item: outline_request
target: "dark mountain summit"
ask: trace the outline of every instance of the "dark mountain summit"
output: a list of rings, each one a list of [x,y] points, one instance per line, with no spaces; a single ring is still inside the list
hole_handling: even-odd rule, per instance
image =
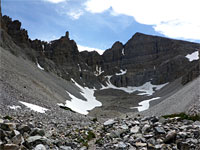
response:
[[[54,72],[63,78],[69,80],[73,78],[81,84],[85,83],[89,86],[93,86],[100,87],[100,84],[105,84],[105,76],[112,75],[111,82],[117,86],[139,86],[150,80],[155,84],[160,84],[173,81],[182,76],[193,66],[199,63],[196,61],[190,62],[185,56],[194,52],[200,49],[200,44],[154,36],[146,35],[141,33],[137,33],[126,43],[124,45],[120,42],[115,42],[111,48],[106,50],[101,56],[96,52],[79,52],[75,41],[69,38],[69,32],[66,32],[66,35],[57,40],[52,41],[48,43],[40,40],[30,40],[26,30],[21,29],[21,24],[18,20],[13,21],[7,16],[2,16],[2,29],[6,32],[2,34],[3,39],[6,38],[4,34],[8,33],[8,34],[18,46],[27,49],[25,53],[34,61],[39,63],[46,71]],[[126,70],[126,73],[122,75],[115,75],[122,70]],[[6,43],[2,43],[4,47],[10,47]]]

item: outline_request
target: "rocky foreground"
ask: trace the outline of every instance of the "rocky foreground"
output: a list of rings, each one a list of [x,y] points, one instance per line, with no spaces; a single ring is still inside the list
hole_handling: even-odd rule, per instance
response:
[[[103,123],[99,123],[96,118],[91,119],[86,125],[72,124],[71,125],[66,122],[58,123],[54,120],[50,120],[47,124],[38,120],[34,120],[34,115],[32,114],[28,118],[21,116],[16,117],[8,116],[0,116],[0,150],[22,150],[31,149],[38,150],[55,149],[66,150],[79,149],[84,150],[88,149],[95,150],[148,150],[174,150],[178,149],[183,150],[200,150],[200,121],[195,121],[183,119],[179,117],[172,118],[154,117],[142,117],[138,116],[134,118],[127,117],[121,118],[109,119]]]

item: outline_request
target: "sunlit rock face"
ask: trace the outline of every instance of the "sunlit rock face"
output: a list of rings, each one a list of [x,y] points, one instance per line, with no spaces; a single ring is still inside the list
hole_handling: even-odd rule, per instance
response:
[[[29,39],[27,31],[21,28],[21,23],[17,20],[13,21],[7,16],[2,16],[2,29],[9,34],[9,35],[19,47],[25,47],[24,53],[26,53],[32,61],[39,63],[44,70],[56,73],[59,76],[67,80],[74,79],[80,84],[85,86],[92,87],[101,88],[101,84],[106,85],[107,80],[106,76],[112,76],[109,81],[117,87],[140,86],[150,81],[154,84],[162,84],[173,81],[176,79],[181,77],[187,73],[194,66],[198,67],[198,60],[190,61],[186,56],[200,49],[200,44],[171,39],[155,36],[146,35],[141,33],[136,33],[128,42],[124,44],[118,41],[114,43],[112,47],[108,49],[101,55],[94,51],[90,52],[85,51],[79,52],[75,41],[70,39],[68,31],[60,39],[49,42],[41,41],[37,39],[33,41]],[[185,77],[183,83],[191,78],[193,77]],[[120,74],[121,70],[126,70],[126,73]]]
[[[119,87],[124,86],[139,86],[151,80],[155,84],[161,84],[173,81],[178,78],[184,75],[190,67],[199,62],[197,60],[189,61],[185,56],[194,52],[200,49],[200,45],[195,43],[188,42],[176,40],[154,36],[147,35],[140,33],[136,33],[128,42],[123,45],[121,42],[115,42],[112,47],[104,52],[102,56],[98,55],[98,58],[93,61],[93,57],[85,57],[85,62],[94,69],[96,64],[105,72],[101,75],[112,75],[111,82],[115,85]],[[127,70],[126,74],[120,76],[114,75],[120,72],[120,70]]]

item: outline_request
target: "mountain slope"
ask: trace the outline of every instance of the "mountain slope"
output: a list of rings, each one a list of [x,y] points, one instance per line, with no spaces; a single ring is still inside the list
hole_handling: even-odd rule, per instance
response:
[[[154,116],[159,116],[173,114],[177,113],[186,112],[192,105],[196,105],[200,103],[200,92],[199,94],[200,86],[200,77],[199,77],[187,84],[179,90],[170,96],[168,97],[158,104],[152,107],[148,110],[141,113],[141,114],[145,115]]]
[[[86,52],[88,51],[79,52],[75,41],[71,40],[68,32],[60,39],[49,42],[29,39],[27,31],[21,28],[21,23],[18,21],[13,21],[6,15],[1,18],[1,37],[0,41],[1,51],[1,94],[2,98],[1,107],[5,108],[7,104],[18,105],[19,101],[23,101],[43,106],[49,109],[59,108],[58,103],[65,105],[75,111],[86,115],[92,109],[91,115],[99,117],[108,117],[112,114],[114,116],[129,112],[135,112],[138,110],[133,107],[138,107],[138,104],[144,100],[157,99],[155,102],[162,102],[167,96],[171,96],[178,89],[182,87],[181,83],[186,83],[199,75],[199,56],[200,44],[148,35],[137,33],[125,44],[118,42],[114,43],[112,47],[100,55],[96,52]],[[95,106],[99,108],[92,110]],[[17,92],[10,93],[12,90]],[[195,58],[191,58],[195,54]]]

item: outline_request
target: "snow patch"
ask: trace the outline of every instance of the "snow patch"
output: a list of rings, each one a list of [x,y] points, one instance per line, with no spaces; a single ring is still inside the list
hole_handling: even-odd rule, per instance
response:
[[[44,68],[40,66],[40,65],[37,61],[37,67],[42,70],[44,70]]]
[[[139,103],[140,106],[136,107],[130,107],[130,109],[132,109],[137,108],[139,112],[149,109],[149,105],[150,107],[149,103],[150,101],[154,101],[155,100],[160,99],[160,97],[155,97],[157,98],[148,99],[150,100],[145,100]]]
[[[81,72],[81,68],[79,64],[78,63],[79,72]]]
[[[25,102],[19,101],[19,102],[32,110],[40,113],[45,113],[45,111],[49,110],[45,108],[37,105]]]
[[[44,51],[44,44],[42,44],[42,48]]]
[[[122,50],[122,55],[125,55],[124,48]]]
[[[127,70],[128,69],[122,70],[121,68],[120,73],[116,73],[117,76],[126,74]]]
[[[110,89],[114,89],[121,90],[130,94],[136,91],[143,92],[136,95],[145,95],[149,96],[153,95],[153,93],[157,90],[159,90],[168,84],[168,83],[163,84],[159,85],[154,85],[150,83],[152,82],[147,82],[141,86],[136,87],[132,86],[122,87],[116,87],[116,86],[112,84],[110,80],[112,76],[106,76],[107,79],[108,77],[107,86],[103,86],[102,84],[102,88],[99,90]]]
[[[13,110],[20,109],[21,109],[21,106],[17,106],[13,105],[14,106],[7,106],[11,109],[15,109]]]
[[[94,74],[96,75],[94,76],[98,76],[101,75],[104,71],[101,69],[102,68],[97,65],[96,66],[96,70]]]
[[[189,59],[190,62],[194,60],[198,60],[199,58],[199,53],[200,52],[196,51],[191,54],[186,55],[185,57],[188,59]]]
[[[70,100],[66,100],[66,102],[65,106],[68,107],[74,111],[79,113],[82,114],[86,115],[90,112],[87,111],[91,110],[96,107],[101,106],[102,106],[101,102],[97,101],[95,96],[94,95],[94,91],[97,89],[90,89],[87,87],[83,87],[77,83],[72,79],[71,79],[74,83],[80,90],[81,91],[80,93],[86,100],[81,99],[76,97],[67,91],[66,91],[70,97],[72,99]]]

